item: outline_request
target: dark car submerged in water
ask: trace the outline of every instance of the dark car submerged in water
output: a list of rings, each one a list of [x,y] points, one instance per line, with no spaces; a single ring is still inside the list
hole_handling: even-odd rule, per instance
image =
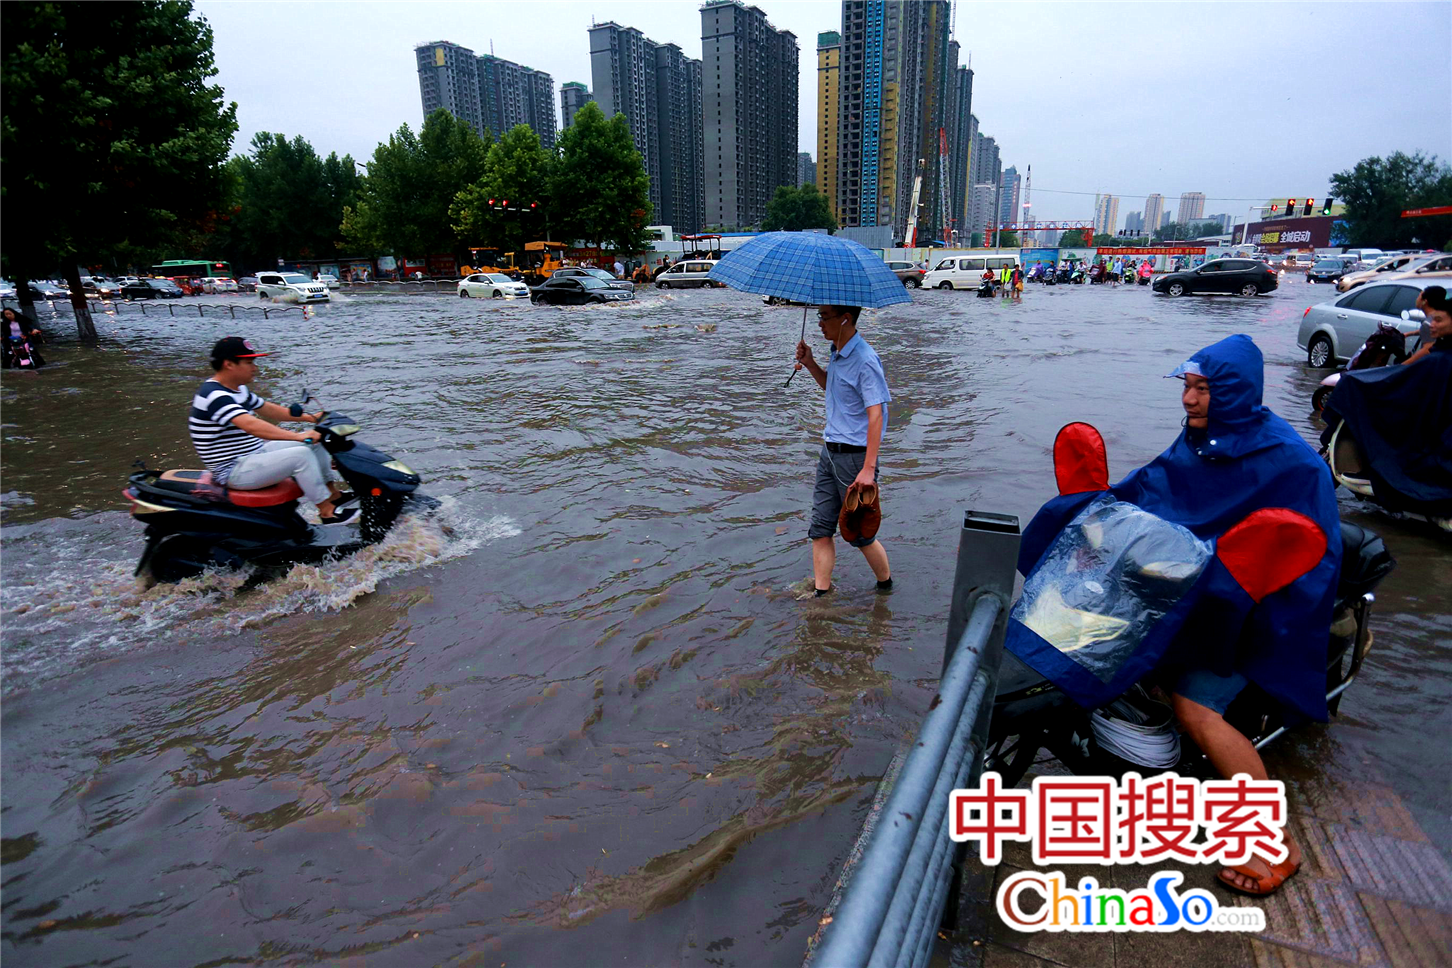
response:
[[[1153,280],[1152,290],[1172,296],[1217,293],[1253,296],[1270,292],[1278,288],[1278,275],[1264,263],[1251,259],[1215,259],[1193,269],[1168,273]]]

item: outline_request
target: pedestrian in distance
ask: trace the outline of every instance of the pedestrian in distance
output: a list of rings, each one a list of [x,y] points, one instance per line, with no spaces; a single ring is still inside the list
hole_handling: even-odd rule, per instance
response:
[[[825,368],[818,364],[805,340],[798,343],[795,356],[797,369],[807,369],[825,393],[826,422],[817,465],[811,518],[808,534],[812,549],[814,591],[817,598],[831,592],[836,553],[834,538],[844,505],[855,499],[876,505],[878,461],[891,398],[879,356],[857,331],[859,307],[824,305],[817,309],[819,329],[832,345],[829,363]],[[876,537],[874,532],[847,540],[860,550],[877,580],[877,589],[883,593],[893,589],[889,557]]]
[[[617,256],[613,266],[614,274],[617,279],[623,279],[624,277],[625,270],[624,266]]]

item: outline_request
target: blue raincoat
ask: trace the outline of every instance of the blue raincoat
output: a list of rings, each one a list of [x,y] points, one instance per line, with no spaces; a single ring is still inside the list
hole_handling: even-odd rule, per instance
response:
[[[1091,672],[1074,652],[1060,651],[1018,619],[1010,621],[1007,648],[1087,709],[1110,701],[1162,662],[1206,668],[1224,675],[1237,670],[1291,710],[1316,720],[1326,720],[1325,680],[1330,619],[1341,556],[1339,518],[1330,471],[1298,432],[1262,404],[1263,356],[1248,335],[1234,335],[1201,350],[1169,376],[1196,373],[1208,379],[1211,396],[1206,430],[1186,428],[1166,452],[1113,486],[1063,494],[1047,503],[1029,524],[1022,537],[1019,568],[1029,582],[1062,531],[1095,502],[1123,501],[1184,529],[1212,547],[1247,516],[1293,518],[1316,542],[1304,566],[1295,566],[1291,583],[1252,572],[1283,570],[1292,554],[1274,534],[1248,550],[1242,542],[1235,556],[1214,554],[1192,585],[1135,645],[1131,656],[1110,671]]]

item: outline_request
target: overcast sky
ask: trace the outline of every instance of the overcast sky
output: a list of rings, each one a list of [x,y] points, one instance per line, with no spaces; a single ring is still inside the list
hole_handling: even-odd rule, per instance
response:
[[[955,33],[975,72],[973,111],[1000,146],[1004,166],[1033,167],[1033,212],[1040,218],[1092,218],[1095,191],[1120,195],[1119,223],[1152,192],[1162,193],[1171,211],[1182,191],[1206,193],[1206,215],[1227,211],[1243,218],[1251,202],[1284,196],[1325,198],[1329,176],[1365,157],[1400,150],[1452,155],[1452,2],[1418,3],[960,4]],[[675,42],[691,57],[701,54],[699,3],[674,0],[574,2],[294,2],[279,4],[201,0],[196,6],[215,28],[219,81],[239,107],[238,153],[258,130],[304,135],[320,153],[350,153],[361,162],[401,123],[418,129],[422,114],[413,47],[422,42],[448,40],[549,72],[556,82],[591,82],[587,31],[593,19],[637,27],[656,42]],[[840,3],[823,0],[759,0],[774,26],[796,33],[801,47],[800,149],[816,155],[815,44],[818,31],[839,29]]]

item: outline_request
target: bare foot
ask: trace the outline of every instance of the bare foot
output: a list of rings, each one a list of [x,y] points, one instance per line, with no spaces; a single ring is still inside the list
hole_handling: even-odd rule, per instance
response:
[[[1260,889],[1257,880],[1232,868],[1222,868],[1220,875],[1221,880],[1243,891],[1254,893]],[[1259,856],[1254,856],[1241,866],[1254,871],[1262,882],[1274,876],[1269,863]],[[1301,866],[1303,859],[1299,846],[1295,841],[1287,838],[1288,855],[1286,861],[1293,871]]]

